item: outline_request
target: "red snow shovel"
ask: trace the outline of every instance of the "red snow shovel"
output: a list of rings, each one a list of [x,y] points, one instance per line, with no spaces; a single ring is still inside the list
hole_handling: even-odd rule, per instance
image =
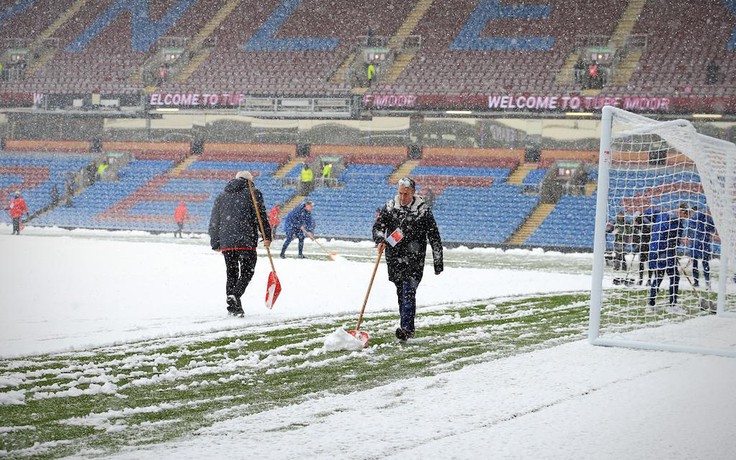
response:
[[[370,338],[369,334],[364,331],[360,331],[360,327],[362,322],[363,316],[371,290],[374,279],[381,259],[384,246],[383,244],[379,245],[378,254],[368,287],[363,303],[355,330],[346,331],[362,343],[364,348],[368,347],[368,342]]]
[[[265,299],[266,308],[272,309],[275,302],[281,291],[281,285],[277,275],[275,269],[269,246],[265,246],[272,270],[268,277],[266,294]],[[261,233],[263,235],[264,241],[267,239],[261,215],[251,181],[247,181],[254,207],[257,217]]]

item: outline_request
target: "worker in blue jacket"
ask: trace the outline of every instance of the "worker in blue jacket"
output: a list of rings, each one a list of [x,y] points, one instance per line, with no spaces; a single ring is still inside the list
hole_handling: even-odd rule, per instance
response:
[[[650,290],[648,303],[650,307],[654,307],[658,289],[664,279],[665,273],[669,278],[669,297],[668,307],[675,310],[678,298],[680,274],[678,268],[677,249],[684,235],[686,221],[689,217],[690,212],[687,203],[682,203],[676,213],[662,212],[656,212],[653,216],[649,255],[649,268],[654,274]]]
[[[298,240],[298,258],[304,259],[303,250],[305,234],[314,239],[313,232],[316,226],[312,217],[313,201],[306,201],[297,206],[287,214],[284,223],[284,229],[286,237],[281,250],[280,257],[285,259],[285,251],[295,236]]]
[[[692,250],[692,260],[693,286],[698,288],[700,275],[699,265],[702,265],[703,273],[707,288],[710,289],[711,285],[710,270],[710,262],[713,251],[712,246],[712,239],[717,236],[714,222],[709,212],[699,211],[696,207],[692,207],[694,212],[690,221],[690,231],[688,235],[689,242]]]

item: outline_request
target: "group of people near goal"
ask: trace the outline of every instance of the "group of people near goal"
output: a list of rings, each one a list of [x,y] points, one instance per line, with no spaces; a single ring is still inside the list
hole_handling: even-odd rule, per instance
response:
[[[709,212],[682,201],[674,211],[667,211],[652,207],[627,215],[623,210],[618,212],[613,220],[607,224],[606,232],[613,235],[613,251],[610,257],[615,273],[613,284],[635,285],[634,284],[649,286],[648,307],[655,307],[659,288],[664,280],[668,277],[668,308],[677,309],[681,273],[685,275],[694,289],[700,287],[701,270],[706,289],[711,290],[711,270],[710,263],[713,252],[713,243],[719,241],[715,225]],[[632,278],[630,276],[635,262],[638,266]],[[631,261],[627,262],[627,253],[632,253]],[[686,272],[689,267],[692,277]]]

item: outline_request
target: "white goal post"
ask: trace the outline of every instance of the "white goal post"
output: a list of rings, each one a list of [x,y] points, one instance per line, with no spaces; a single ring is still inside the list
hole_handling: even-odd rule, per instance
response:
[[[600,345],[736,356],[736,339],[725,331],[719,335],[719,323],[736,321],[736,166],[736,144],[701,134],[686,120],[659,121],[608,106],[602,112],[589,331],[589,339],[593,344]]]

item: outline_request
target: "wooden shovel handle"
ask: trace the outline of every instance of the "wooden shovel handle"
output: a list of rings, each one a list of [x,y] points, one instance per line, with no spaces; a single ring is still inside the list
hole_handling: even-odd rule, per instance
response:
[[[246,180],[249,189],[253,204],[255,210],[261,233],[263,237],[264,241],[268,239],[270,242],[270,235],[267,239],[261,215],[259,209],[256,196],[253,187],[251,180]],[[269,246],[264,244],[272,270],[275,274],[275,268],[270,251]]]
[[[378,254],[374,267],[370,280],[366,294],[363,302],[358,321],[355,329],[356,331],[360,328],[367,303],[371,290],[376,273],[381,259],[384,246],[383,244],[379,245]]]

